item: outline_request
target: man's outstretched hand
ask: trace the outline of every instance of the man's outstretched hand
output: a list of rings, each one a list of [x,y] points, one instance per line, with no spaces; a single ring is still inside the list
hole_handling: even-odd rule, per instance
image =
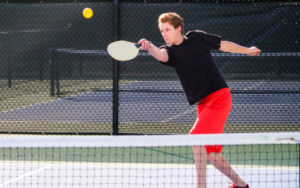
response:
[[[248,47],[248,51],[247,54],[251,56],[260,55],[258,54],[262,51],[254,46],[249,48]]]

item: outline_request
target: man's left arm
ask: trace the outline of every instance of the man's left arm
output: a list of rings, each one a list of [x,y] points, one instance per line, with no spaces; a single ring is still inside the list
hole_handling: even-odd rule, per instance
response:
[[[251,56],[258,55],[262,51],[260,50],[254,46],[249,48],[241,46],[235,43],[228,41],[221,41],[220,48],[219,50],[223,51],[223,52],[238,53],[246,54]]]

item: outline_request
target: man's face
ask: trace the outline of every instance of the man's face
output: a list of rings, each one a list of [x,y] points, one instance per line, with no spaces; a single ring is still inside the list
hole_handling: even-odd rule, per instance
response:
[[[167,22],[163,23],[159,23],[160,29],[161,32],[164,39],[167,45],[168,44],[173,44],[181,35],[180,30],[181,32],[181,26],[179,26],[176,30],[172,25]]]

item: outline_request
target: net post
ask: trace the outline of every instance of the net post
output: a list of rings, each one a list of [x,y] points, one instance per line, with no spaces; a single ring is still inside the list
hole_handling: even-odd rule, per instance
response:
[[[56,53],[55,55],[56,50],[53,48],[51,49],[50,50],[50,61],[49,59],[50,63],[50,96],[53,96],[51,97],[55,96],[55,77],[56,79],[55,73],[56,69],[55,68],[56,64],[55,66],[56,58],[55,60]]]
[[[56,55],[58,59],[54,59],[57,61],[54,61],[54,77],[56,84],[55,82],[56,90],[56,95],[59,96],[60,94],[60,84],[59,86],[60,72],[61,67],[60,65],[62,62],[62,58],[61,56],[63,52],[59,52],[59,50],[57,50]]]
[[[113,129],[112,134],[114,135],[118,135],[118,61],[117,61],[113,59]],[[114,39],[115,41],[118,40],[118,7],[119,5],[118,0],[115,0],[113,1],[114,5]]]
[[[7,45],[8,51],[7,49],[8,53],[8,57],[7,66],[8,75],[7,73],[8,83],[8,87],[11,88],[12,83],[11,78],[12,80],[12,75],[11,70],[12,72],[11,68],[12,70],[11,65],[12,61],[11,60],[11,43],[12,43],[11,39],[11,35],[15,34],[10,32],[8,34],[8,45],[7,43],[8,47]]]
[[[38,34],[38,38],[40,39],[39,46],[41,46],[43,47],[39,50],[40,52],[39,56],[40,55],[39,70],[39,80],[42,82],[44,78],[43,72],[44,70],[44,65],[45,67],[44,62],[44,52],[43,54],[44,50],[43,52],[44,48],[45,48],[44,43],[41,39],[42,39],[42,34]]]

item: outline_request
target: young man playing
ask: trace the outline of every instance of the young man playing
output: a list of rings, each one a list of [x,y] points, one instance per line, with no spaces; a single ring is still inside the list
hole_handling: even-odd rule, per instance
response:
[[[190,31],[183,36],[184,21],[177,13],[166,13],[161,15],[158,20],[159,27],[166,44],[159,48],[145,39],[141,39],[138,43],[141,44],[141,50],[148,50],[151,55],[161,63],[168,66],[174,67],[184,90],[187,99],[190,105],[199,102],[197,108],[197,119],[189,134],[212,134],[223,133],[225,123],[230,111],[232,104],[230,91],[223,77],[218,69],[216,64],[211,55],[210,50],[220,50],[224,52],[237,53],[241,53],[251,55],[259,55],[260,50],[255,47],[247,48],[228,41],[221,41],[221,37],[203,32],[198,30],[194,31]],[[193,146],[194,159],[197,173],[197,184],[196,188],[206,188],[206,164],[208,160],[213,165],[233,182],[228,188],[250,188],[236,173],[231,167],[227,160],[220,154],[223,146]]]

